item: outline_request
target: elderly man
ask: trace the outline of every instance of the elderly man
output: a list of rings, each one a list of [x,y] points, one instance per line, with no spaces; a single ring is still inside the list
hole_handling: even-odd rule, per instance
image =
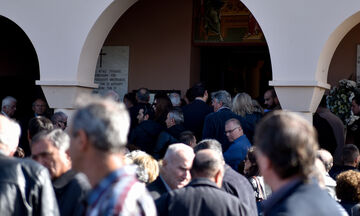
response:
[[[130,118],[125,106],[110,99],[102,99],[92,97],[83,99],[81,106],[74,114],[70,128],[71,144],[69,150],[72,161],[73,169],[84,173],[88,178],[90,183],[93,188],[86,200],[86,206],[85,215],[156,215],[156,210],[152,199],[148,194],[144,185],[136,180],[135,169],[125,165],[125,159],[124,152],[130,124]]]
[[[339,206],[328,194],[309,178],[314,165],[316,153],[318,146],[315,130],[310,123],[301,117],[294,113],[279,111],[274,111],[266,116],[258,125],[255,134],[255,144],[257,147],[256,155],[260,171],[263,176],[265,181],[271,188],[273,192],[272,196],[263,202],[263,207],[264,215],[343,215]]]
[[[167,149],[169,145],[174,143],[178,143],[180,138],[180,134],[186,129],[183,126],[184,119],[183,114],[181,109],[175,108],[171,110],[170,110],[165,121],[167,128],[167,129],[161,132],[158,137],[157,142],[154,149],[153,150],[153,155],[155,159],[160,159],[164,156]]]
[[[156,180],[147,186],[148,189],[154,200],[158,199],[161,195],[172,190],[176,189],[181,188],[188,184],[191,178],[190,171],[194,157],[194,153],[192,148],[184,144],[171,144],[167,150],[161,165],[160,170],[160,174]]]
[[[190,215],[194,216],[201,215],[246,215],[243,204],[235,197],[221,190],[222,181],[224,173],[224,162],[220,154],[213,150],[208,149],[197,151],[191,170],[191,174],[193,179],[186,187],[172,191],[162,196],[156,203],[159,215]]]
[[[239,164],[245,160],[248,150],[251,146],[251,144],[244,133],[240,123],[238,119],[236,119],[232,118],[232,119],[227,120],[225,124],[225,133],[228,139],[231,143],[230,147],[228,149],[224,154],[224,158],[226,163],[231,166],[234,170],[238,171],[238,168]]]
[[[67,123],[68,117],[64,112],[58,111],[60,112],[55,112],[51,118],[51,120],[53,124],[54,128],[59,128],[63,130],[65,130],[67,126]]]
[[[55,197],[47,170],[32,160],[11,158],[17,147],[20,134],[20,128],[18,124],[4,116],[0,116],[0,167],[1,171],[0,178],[1,185],[0,190],[1,215],[59,215],[58,208]]]
[[[222,190],[237,197],[240,202],[244,206],[244,210],[245,214],[244,215],[250,216],[254,216],[258,215],[257,207],[256,205],[254,191],[247,178],[235,171],[228,165],[224,163],[224,173],[222,185]],[[221,145],[217,140],[213,139],[205,139],[198,143],[194,148],[194,152],[196,153],[204,149],[210,149],[216,152],[222,159],[224,162],[223,155]]]
[[[7,117],[12,118],[14,115],[17,108],[16,105],[17,105],[17,101],[14,97],[8,96],[2,100],[1,113],[3,115]]]
[[[222,145],[223,152],[229,149],[230,143],[225,134],[225,122],[230,119],[233,118],[239,119],[245,134],[248,132],[248,124],[245,119],[237,115],[230,110],[231,102],[231,96],[226,90],[223,90],[212,93],[212,105],[214,109],[214,113],[208,114],[205,118],[203,132],[203,139],[212,138],[218,140]]]
[[[61,215],[79,215],[78,212],[80,204],[82,200],[90,189],[90,186],[87,179],[83,174],[74,172],[71,168],[71,160],[66,152],[69,147],[70,139],[68,135],[60,129],[56,129],[52,131],[43,131],[37,134],[32,140],[31,146],[32,158],[47,168],[50,174],[55,192]]]

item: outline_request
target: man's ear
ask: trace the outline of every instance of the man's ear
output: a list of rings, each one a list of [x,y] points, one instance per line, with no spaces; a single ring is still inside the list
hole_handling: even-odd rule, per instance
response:
[[[223,176],[223,172],[220,168],[215,175],[214,179],[215,181],[215,182],[220,189],[222,186]]]
[[[86,134],[84,130],[79,130],[76,135],[75,139],[79,139],[77,141],[79,150],[84,151],[86,151],[89,147],[90,143],[89,142],[88,136]]]
[[[147,114],[144,116],[144,120],[149,120],[149,114]]]

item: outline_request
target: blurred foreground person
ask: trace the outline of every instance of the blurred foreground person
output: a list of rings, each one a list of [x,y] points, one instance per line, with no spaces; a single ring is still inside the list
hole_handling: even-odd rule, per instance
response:
[[[124,151],[130,124],[130,117],[124,105],[109,99],[101,99],[94,97],[85,97],[79,102],[81,106],[74,115],[70,128],[71,144],[69,150],[74,170],[82,172],[86,174],[93,189],[89,194],[85,202],[86,208],[84,215],[155,215],[156,211],[153,201],[147,192],[144,184],[137,181],[135,174],[136,170],[131,167],[125,165]]]
[[[314,182],[309,178],[315,162],[316,151],[318,147],[315,129],[306,120],[294,113],[281,111],[275,111],[265,116],[263,120],[258,125],[255,136],[256,154],[260,172],[263,176],[265,181],[271,188],[273,192],[271,196],[263,202],[263,206],[264,215],[346,215],[346,212],[331,197]]]
[[[10,157],[15,153],[20,135],[20,128],[18,124],[4,116],[0,115],[0,167],[1,171],[0,178],[0,215],[59,215],[57,203],[48,172],[45,168],[32,160],[24,159],[18,159]]]

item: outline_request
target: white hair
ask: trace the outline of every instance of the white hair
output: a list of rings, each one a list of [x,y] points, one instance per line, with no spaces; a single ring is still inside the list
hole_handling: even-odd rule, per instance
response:
[[[2,107],[7,106],[8,106],[13,102],[15,102],[16,104],[17,101],[14,97],[9,96],[5,97],[2,101]]]
[[[164,159],[164,160],[171,161],[171,159],[172,157],[180,152],[184,152],[184,155],[190,156],[194,157],[195,155],[193,150],[194,149],[189,146],[185,144],[180,143],[176,143],[169,146],[165,154]]]
[[[179,106],[181,105],[181,101],[180,96],[178,93],[174,92],[175,93],[171,93],[170,92],[169,97],[173,106]]]

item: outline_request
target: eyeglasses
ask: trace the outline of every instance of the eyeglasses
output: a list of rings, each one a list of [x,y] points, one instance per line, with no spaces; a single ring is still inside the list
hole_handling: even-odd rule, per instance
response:
[[[225,131],[225,134],[231,133],[237,129],[241,127],[237,127],[231,130]]]

